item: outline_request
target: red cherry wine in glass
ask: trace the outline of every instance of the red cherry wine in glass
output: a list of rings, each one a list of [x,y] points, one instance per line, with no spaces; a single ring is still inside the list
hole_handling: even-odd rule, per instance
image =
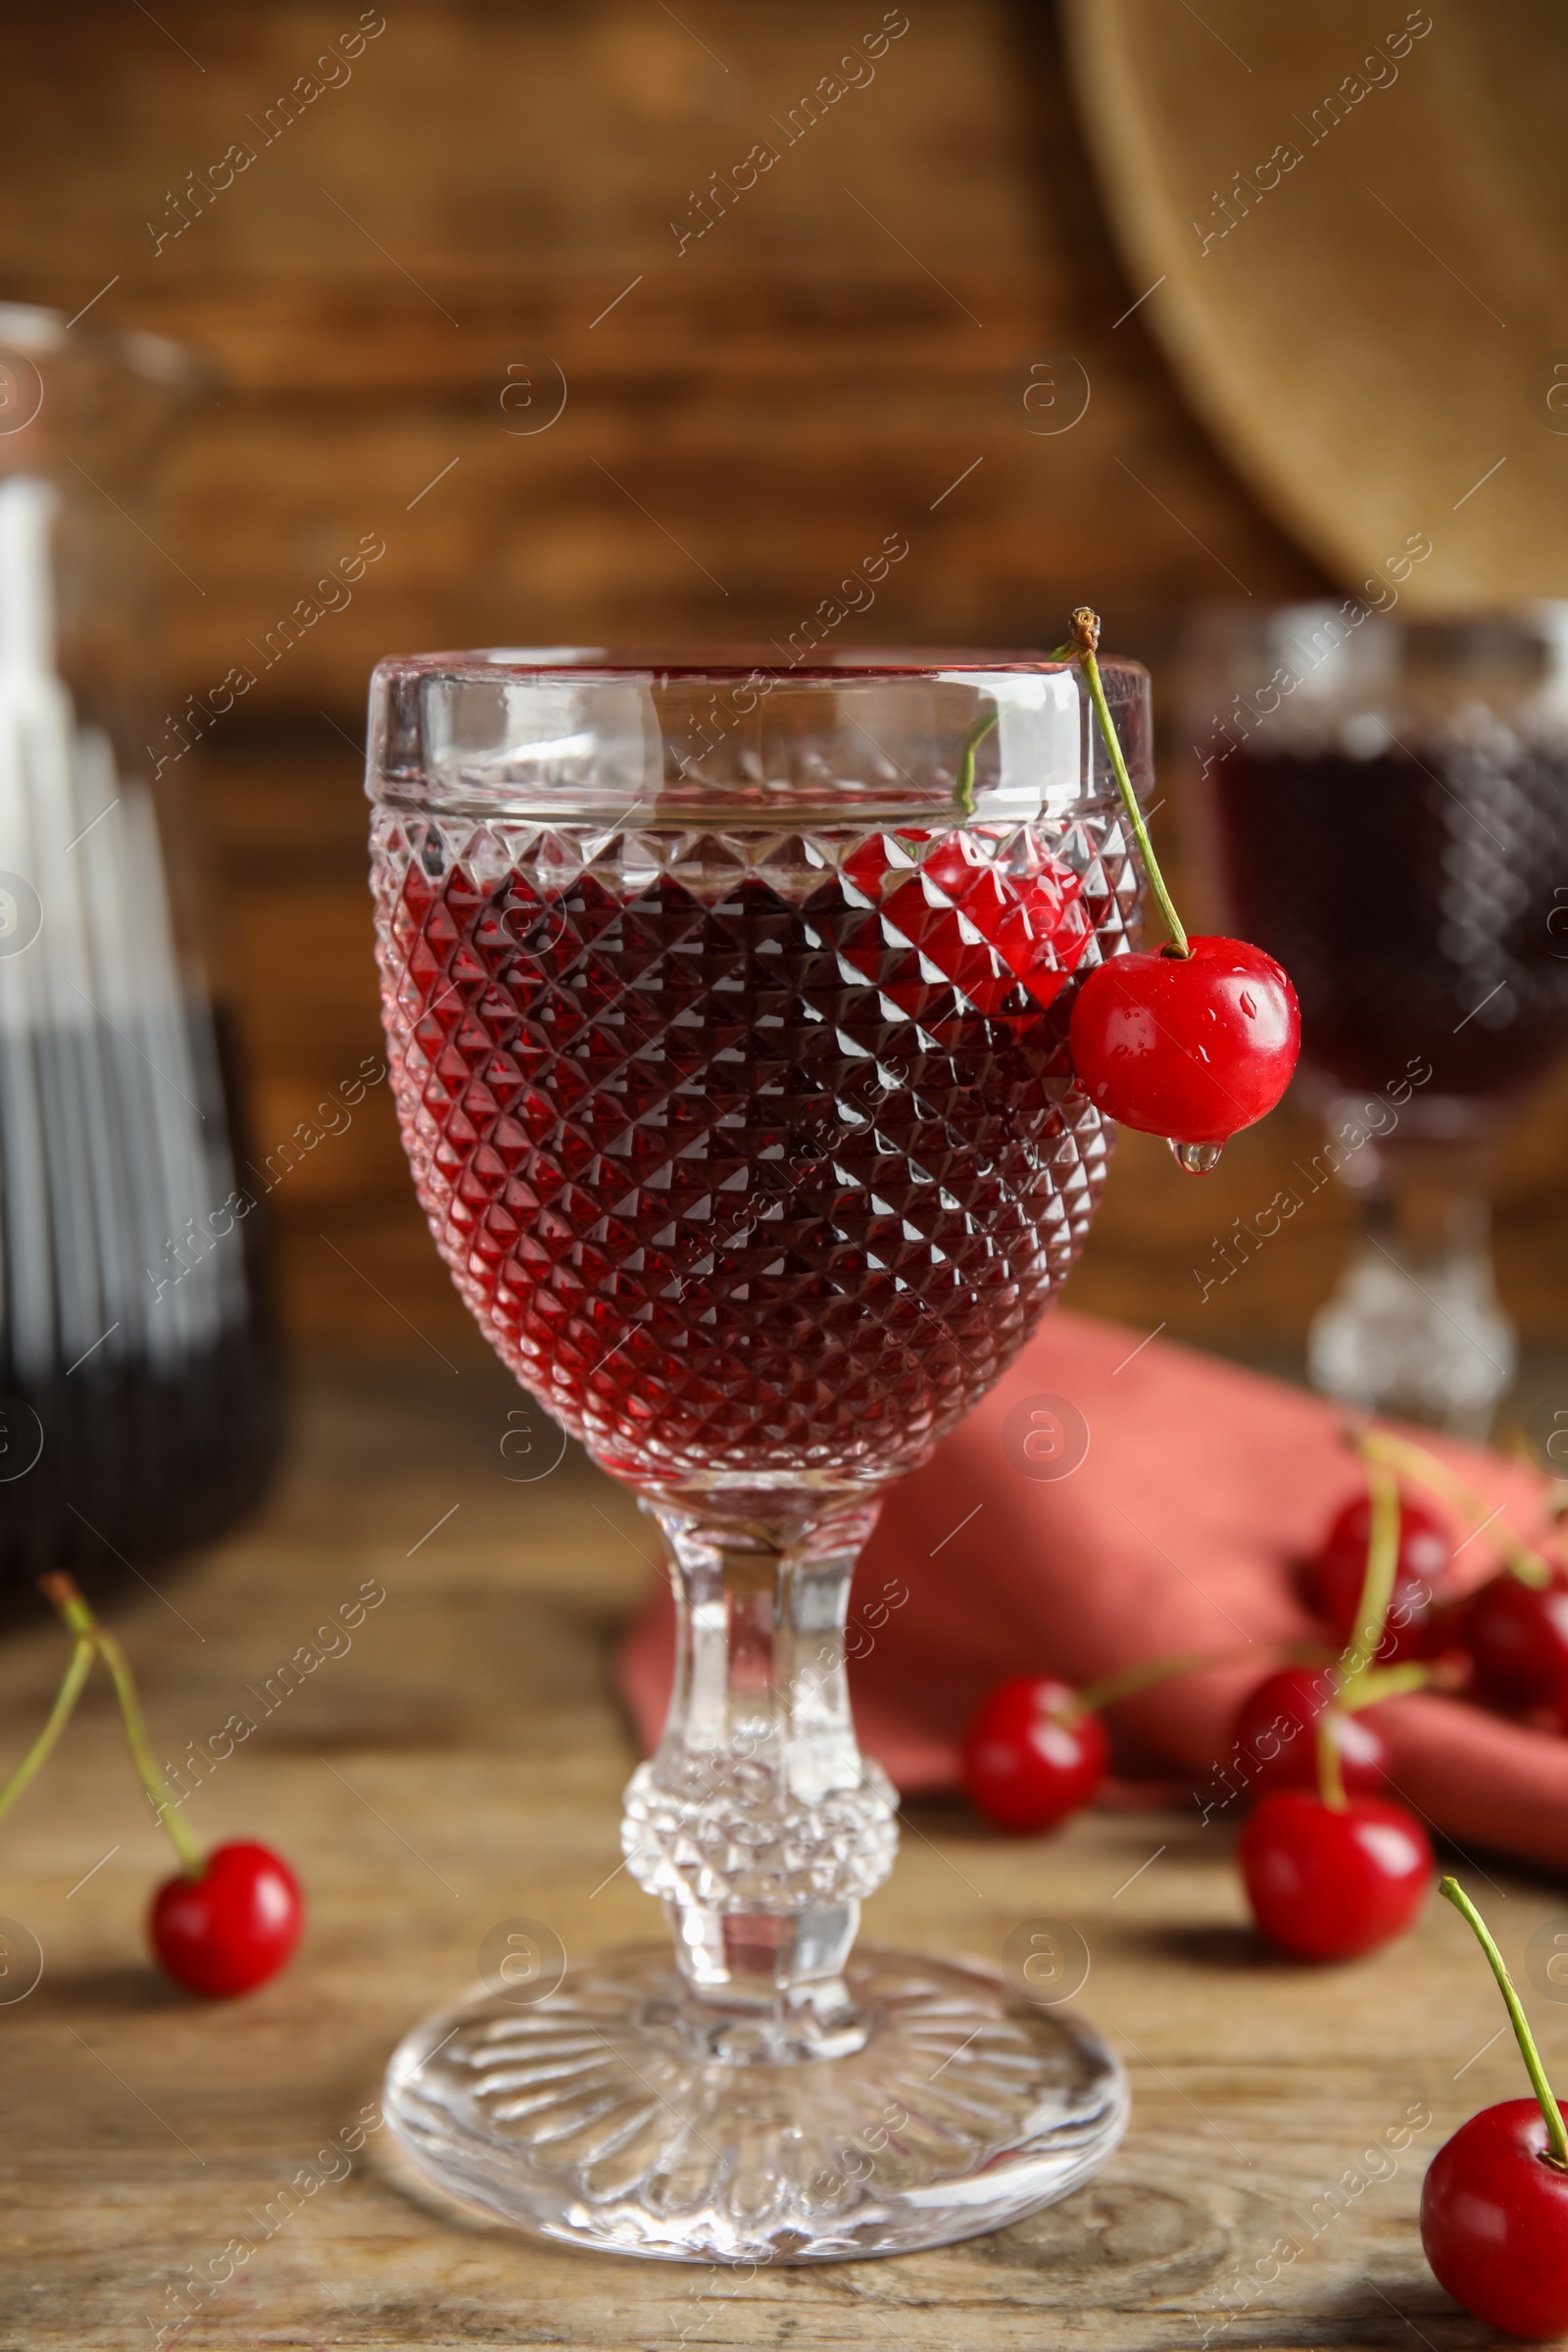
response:
[[[897,1792],[857,1745],[841,1657],[850,1581],[883,1484],[919,1462],[1013,1359],[1079,1252],[1112,1139],[1073,1069],[1067,1019],[1082,974],[1136,941],[1138,830],[1085,723],[1080,676],[1063,660],[754,669],[731,649],[707,664],[663,658],[633,660],[480,654],[381,665],[370,724],[376,922],[395,1101],[431,1230],[485,1336],[525,1387],[658,1521],[677,1590],[676,1668],[663,1737],[628,1786],[622,1838],[631,1877],[665,1907],[675,1946],[580,1959],[521,2007],[488,1986],[413,2030],[388,2069],[387,2121],[416,2168],[525,2227],[648,2256],[798,2260],[932,2245],[1019,2216],[1090,2170],[1122,2128],[1122,2083],[1063,2011],[1018,2007],[1000,1980],[941,1991],[943,2050],[912,2058],[944,1964],[854,1949],[860,1905],[892,1866]],[[886,2112],[914,2068],[929,2132],[882,2151],[865,2181],[837,2170],[847,2100]],[[1141,784],[1150,769],[1146,680],[1109,664],[1104,691]],[[1006,2066],[960,2050],[931,2085],[932,2066],[990,2019],[1006,2034]],[[1041,2134],[1070,2145],[1071,2175],[1037,2162]],[[590,2145],[570,2141],[585,2101],[607,2124]],[[605,2031],[584,2047],[584,2000]]]
[[[994,1384],[1078,1254],[1102,1182],[1110,1139],[1076,1082],[1065,1039],[1072,976],[1123,941],[1137,881],[1119,814],[1084,812],[1053,825],[880,834],[828,825],[699,889],[627,834],[615,853],[526,822],[483,828],[377,816],[383,980],[394,1085],[407,1149],[435,1239],[479,1324],[502,1357],[612,1472],[648,1484],[713,1472],[842,1475],[912,1464]]]
[[[1214,766],[1228,886],[1239,922],[1289,970],[1300,1001],[1302,1061],[1349,1092],[1382,1088],[1417,1051],[1431,1062],[1430,1094],[1472,1099],[1508,1095],[1546,1073],[1568,1044],[1568,920],[1555,887],[1568,875],[1568,764],[1520,744],[1512,756],[1427,742],[1358,760],[1337,752],[1232,751]]]

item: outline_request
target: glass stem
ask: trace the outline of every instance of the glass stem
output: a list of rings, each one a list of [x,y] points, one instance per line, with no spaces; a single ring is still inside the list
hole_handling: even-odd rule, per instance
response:
[[[732,1519],[665,1500],[645,1505],[659,1521],[671,1558],[677,1616],[676,1663],[669,1714],[658,1753],[636,1773],[628,1788],[622,1838],[633,1877],[664,1903],[686,1990],[684,2022],[709,2056],[744,2062],[842,2055],[864,2037],[843,1977],[863,1898],[889,1875],[896,1847],[896,1795],[881,1769],[861,1756],[854,1733],[845,1669],[850,1582],[856,1559],[875,1523],[876,1501],[830,1505],[808,1517],[788,1513],[783,1495],[778,1518]],[[879,1595],[852,1636],[863,1649],[891,1604]]]
[[[1358,1408],[1416,1420],[1475,1439],[1485,1439],[1496,1401],[1514,1378],[1516,1336],[1496,1298],[1488,1242],[1487,1151],[1482,1142],[1413,1136],[1366,1138],[1359,1115],[1368,1106],[1347,1097],[1329,1105],[1330,1137],[1313,1165],[1328,1159],[1362,1201],[1363,1242],[1311,1329],[1310,1365],[1314,1386]]]

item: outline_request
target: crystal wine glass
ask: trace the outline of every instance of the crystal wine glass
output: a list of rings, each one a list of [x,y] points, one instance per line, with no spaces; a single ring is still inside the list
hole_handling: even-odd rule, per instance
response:
[[[1100,2165],[1124,2129],[1126,2088],[1114,2057],[1072,2014],[976,1964],[855,1945],[860,1904],[893,1867],[896,1791],[856,1742],[843,1667],[849,1581],[888,1483],[925,1458],[1015,1356],[1079,1254],[1113,1138],[1076,1085],[1065,1039],[1073,977],[1136,939],[1142,871],[1073,667],[1038,657],[858,656],[792,669],[746,657],[554,651],[474,653],[384,662],[372,684],[369,756],[378,951],[401,1130],[436,1242],[483,1332],[517,1377],[660,1523],[679,1602],[677,1676],[662,1743],[628,1786],[622,1838],[631,1875],[663,1904],[673,1945],[550,1960],[548,1934],[522,1938],[466,1999],[418,2026],[392,2060],[385,2111],[414,2166],[446,2191],[546,2235],[647,2256],[730,2261],[857,2257],[939,2244],[1001,2226],[1066,2193]],[[1149,782],[1148,677],[1135,663],[1107,662],[1104,683],[1134,779]]]
[[[1483,1435],[1516,1369],[1515,1335],[1496,1298],[1488,1245],[1490,1175],[1496,1145],[1526,1098],[1568,1049],[1568,604],[1481,618],[1395,620],[1355,604],[1210,615],[1195,631],[1188,666],[1188,699],[1227,916],[1287,965],[1302,1005],[1300,1091],[1325,1118],[1327,1141],[1297,1192],[1338,1177],[1363,1204],[1363,1242],[1310,1331],[1310,1372],[1316,1385],[1346,1401]]]

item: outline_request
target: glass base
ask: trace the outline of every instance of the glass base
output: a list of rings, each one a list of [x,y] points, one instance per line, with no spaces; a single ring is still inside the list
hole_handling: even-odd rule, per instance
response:
[[[1033,2007],[982,1969],[863,1945],[850,1958],[844,1981],[866,2033],[851,2054],[782,2064],[747,2056],[731,2035],[715,2060],[712,2009],[693,1997],[664,1946],[612,1952],[570,1968],[554,1991],[527,2004],[481,1989],[419,2025],[397,2049],[386,2078],[385,2114],[416,2175],[451,2197],[548,2237],[649,2258],[745,2263],[857,2259],[941,2245],[1004,2227],[1068,2194],[1102,2164],[1125,2131],[1129,2099],[1121,2066],[1091,2029],[1060,2007]]]

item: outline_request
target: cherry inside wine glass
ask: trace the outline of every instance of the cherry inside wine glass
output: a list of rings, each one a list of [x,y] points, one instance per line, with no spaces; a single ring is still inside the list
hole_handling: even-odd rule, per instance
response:
[[[855,1944],[860,1905],[894,1864],[896,1791],[856,1743],[843,1667],[849,1582],[883,1494],[989,1391],[1033,1330],[1083,1248],[1114,1134],[1075,1080],[1067,1023],[1083,976],[1138,940],[1143,868],[1076,667],[1042,656],[855,655],[818,669],[688,656],[506,651],[388,661],[374,675],[369,757],[378,952],[401,1131],[435,1240],[485,1336],[522,1383],[660,1524],[680,1604],[676,1681],[663,1740],[627,1788],[622,1842],[633,1879],[664,1905],[670,1943],[509,1968],[407,2037],[388,2074],[387,2116],[414,2165],[442,2189],[547,2235],[644,2256],[730,2261],[840,2259],[940,2244],[1002,2226],[1068,2192],[1104,2161],[1126,2122],[1121,2069],[1090,2027],[977,1964]],[[1150,786],[1149,680],[1136,663],[1106,661],[1103,688],[1134,784]]]

